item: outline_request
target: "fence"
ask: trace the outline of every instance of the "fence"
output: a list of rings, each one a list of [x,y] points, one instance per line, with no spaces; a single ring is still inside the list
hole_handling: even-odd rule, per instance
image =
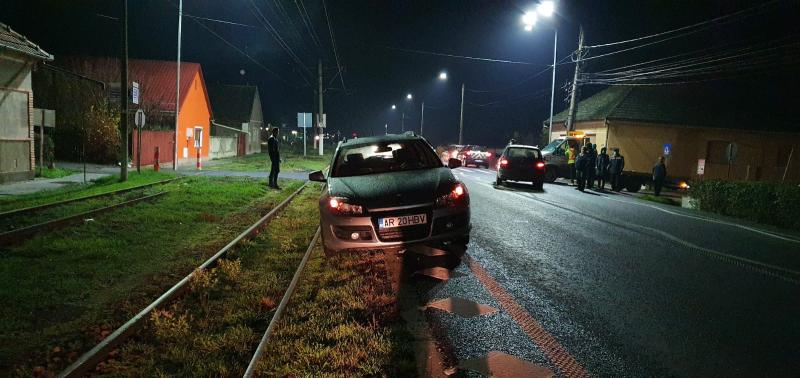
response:
[[[173,152],[174,131],[152,131],[146,130],[142,132],[142,150],[141,165],[153,165],[155,162],[155,151],[157,146],[159,149],[159,163],[163,165],[168,162],[173,162]],[[133,130],[132,137],[133,142],[131,154],[134,165],[136,164],[136,160],[138,148],[138,130]]]
[[[210,159],[219,159],[221,158],[237,156],[238,152],[238,137],[234,136],[231,137],[213,136],[211,138],[211,142]]]

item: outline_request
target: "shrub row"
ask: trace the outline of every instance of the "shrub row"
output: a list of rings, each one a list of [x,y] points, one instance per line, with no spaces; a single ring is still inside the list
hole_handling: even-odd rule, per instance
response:
[[[694,182],[692,189],[692,197],[699,209],[711,212],[754,221],[795,230],[800,230],[800,186],[766,182],[738,182],[714,180]]]

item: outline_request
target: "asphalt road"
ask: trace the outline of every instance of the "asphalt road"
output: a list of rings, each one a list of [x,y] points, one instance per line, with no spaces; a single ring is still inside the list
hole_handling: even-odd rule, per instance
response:
[[[572,187],[547,183],[542,193],[522,185],[494,188],[494,172],[480,169],[456,169],[456,175],[467,185],[471,198],[473,230],[467,256],[509,295],[500,297],[467,263],[456,268],[454,277],[425,291],[425,302],[450,297],[463,298],[500,309],[497,313],[467,318],[440,311],[433,312],[460,362],[487,355],[490,351],[500,351],[564,374],[563,354],[567,354],[591,376],[794,376],[800,372],[800,237],[773,233],[760,227],[704,215],[688,210],[645,202],[620,193],[579,192]],[[511,311],[518,304],[523,311]]]

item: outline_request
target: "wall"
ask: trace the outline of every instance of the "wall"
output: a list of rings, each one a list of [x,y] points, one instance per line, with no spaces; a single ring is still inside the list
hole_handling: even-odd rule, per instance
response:
[[[230,137],[214,136],[210,138],[211,148],[211,152],[210,159],[216,159],[235,156],[237,155],[237,147],[238,137]]]
[[[0,54],[0,183],[34,178],[35,157],[34,153],[32,120],[33,98],[31,83],[31,73],[32,63],[16,55],[6,54]]]
[[[159,131],[145,130],[142,134],[142,160],[141,164],[145,166],[153,165],[155,162],[154,156],[156,147],[159,147],[159,162],[162,166],[173,161],[173,141],[174,131]],[[138,149],[138,134],[137,130],[133,130],[131,138],[133,142],[131,151],[134,167],[136,164],[136,156]]]
[[[183,100],[179,116],[178,153],[179,163],[188,164],[193,164],[196,160],[196,150],[194,146],[194,136],[187,139],[187,128],[193,128],[198,126],[203,128],[203,138],[200,153],[201,158],[207,158],[209,155],[210,141],[210,107],[206,93],[205,84],[200,74],[197,74],[193,80],[189,90],[186,96]],[[184,158],[183,151],[184,147],[188,149],[188,156]]]
[[[246,154],[261,153],[261,128],[264,126],[260,95],[257,88],[254,97],[254,101],[252,109],[252,113],[250,118],[249,127],[250,127],[248,136],[247,149]]]

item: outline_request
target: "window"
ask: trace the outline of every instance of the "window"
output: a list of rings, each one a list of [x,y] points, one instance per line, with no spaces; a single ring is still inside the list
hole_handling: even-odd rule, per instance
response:
[[[390,172],[437,168],[443,165],[432,149],[426,142],[419,140],[402,140],[391,142],[379,142],[367,144],[342,147],[337,154],[331,176],[338,177],[357,176]]]
[[[512,148],[508,148],[505,153],[506,158],[515,159],[517,158],[529,160],[530,159],[540,159],[541,155],[540,151],[532,148],[523,148],[516,147]]]
[[[201,148],[202,146],[202,141],[203,131],[202,127],[195,127],[194,130],[194,144],[195,148]]]

